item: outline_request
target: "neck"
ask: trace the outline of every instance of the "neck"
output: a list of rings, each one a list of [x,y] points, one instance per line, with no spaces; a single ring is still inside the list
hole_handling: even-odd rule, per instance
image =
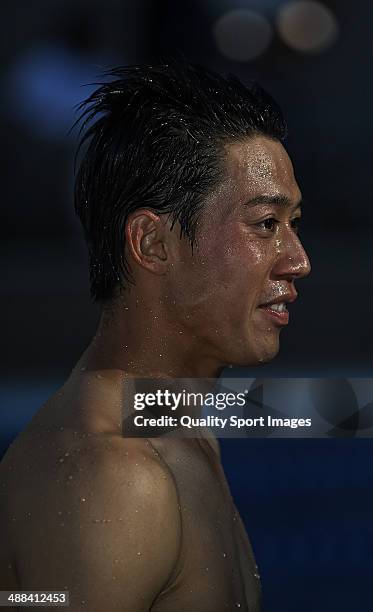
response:
[[[203,378],[218,378],[224,365],[211,355],[196,334],[189,328],[176,320],[172,320],[162,309],[149,306],[141,306],[138,300],[131,304],[127,302],[104,308],[96,334],[78,365],[88,370],[118,370],[130,376],[140,377]]]

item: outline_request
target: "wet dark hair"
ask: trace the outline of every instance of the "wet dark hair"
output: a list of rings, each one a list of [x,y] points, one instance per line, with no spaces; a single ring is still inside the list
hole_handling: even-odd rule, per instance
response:
[[[113,297],[118,286],[125,287],[133,282],[130,268],[125,256],[125,225],[129,214],[140,207],[147,207],[159,214],[164,213],[171,215],[172,224],[179,222],[182,235],[187,236],[193,248],[196,238],[196,226],[199,212],[207,195],[221,182],[224,175],[223,155],[225,143],[237,141],[253,135],[260,134],[282,141],[286,134],[286,125],[278,105],[257,83],[251,82],[246,86],[233,76],[224,77],[204,68],[180,60],[151,66],[118,67],[104,74],[112,80],[104,83],[80,106],[83,135],[78,150],[86,143],[75,182],[75,208],[83,226],[90,256],[91,295],[95,301],[105,301]]]

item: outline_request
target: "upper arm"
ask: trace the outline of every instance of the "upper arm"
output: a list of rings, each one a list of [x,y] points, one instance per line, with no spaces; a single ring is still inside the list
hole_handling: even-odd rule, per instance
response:
[[[81,471],[79,479],[62,483],[58,495],[54,485],[48,486],[40,517],[35,519],[33,531],[29,544],[34,550],[27,550],[27,542],[21,557],[21,571],[27,579],[20,588],[31,590],[43,589],[56,590],[66,589],[70,591],[70,606],[72,610],[139,612],[148,611],[157,595],[170,579],[178,557],[180,542],[180,521],[177,494],[173,479],[166,468],[152,457],[137,448],[127,454],[123,452],[111,453],[109,459],[100,457],[101,464],[91,460],[92,465]],[[28,558],[34,565],[34,569],[23,567]]]

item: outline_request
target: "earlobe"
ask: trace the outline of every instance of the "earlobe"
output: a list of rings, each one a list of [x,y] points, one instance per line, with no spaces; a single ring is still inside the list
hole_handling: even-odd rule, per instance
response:
[[[165,265],[167,262],[167,246],[165,240],[165,223],[161,217],[148,209],[139,209],[132,213],[126,222],[126,242],[130,256],[137,264],[151,272],[157,274],[164,274],[166,270]]]

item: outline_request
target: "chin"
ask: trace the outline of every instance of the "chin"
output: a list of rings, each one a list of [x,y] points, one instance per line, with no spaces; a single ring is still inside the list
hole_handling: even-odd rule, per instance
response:
[[[270,362],[277,356],[280,348],[279,334],[275,334],[265,337],[264,333],[259,340],[257,333],[254,343],[252,335],[244,337],[242,336],[232,344],[234,337],[232,333],[229,345],[224,347],[225,359],[223,360],[225,367],[229,366],[238,367],[253,367]],[[225,350],[229,347],[229,351]]]
[[[269,353],[268,352],[264,354],[258,359],[258,363],[257,365],[268,363],[275,359],[278,354],[279,351],[277,350]]]
[[[263,348],[259,361],[261,363],[266,363],[273,360],[278,354],[280,348],[279,339],[277,336],[277,339],[273,340],[273,341]]]
[[[255,354],[251,351],[245,357],[240,365],[246,367],[252,367],[270,362],[277,356],[280,348],[278,339],[276,342],[275,340],[270,343],[266,343],[264,346],[256,347]]]

